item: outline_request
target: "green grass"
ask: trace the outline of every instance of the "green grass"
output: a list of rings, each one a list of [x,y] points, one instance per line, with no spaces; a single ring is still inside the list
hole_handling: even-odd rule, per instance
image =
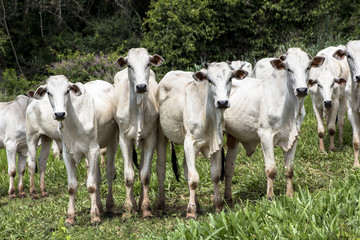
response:
[[[154,217],[144,220],[139,213],[125,221],[121,219],[122,207],[125,197],[122,156],[119,152],[116,158],[116,178],[114,182],[114,196],[117,216],[113,218],[102,217],[102,224],[97,227],[90,226],[90,198],[85,186],[86,169],[83,162],[78,169],[79,186],[76,201],[76,219],[74,227],[68,228],[64,226],[68,201],[66,169],[63,162],[50,157],[47,164],[46,181],[50,197],[33,200],[29,198],[8,200],[8,190],[9,178],[7,172],[6,154],[4,150],[0,150],[0,239],[133,239],[137,238],[200,239],[247,239],[337,239],[342,237],[346,239],[360,237],[358,228],[359,222],[360,171],[352,169],[353,158],[351,124],[346,120],[344,132],[344,144],[341,149],[336,137],[337,151],[326,154],[319,154],[316,121],[312,111],[311,100],[309,95],[305,102],[307,114],[301,128],[301,134],[295,158],[294,188],[296,192],[293,200],[285,196],[286,188],[283,154],[281,149],[275,148],[278,173],[274,186],[276,197],[275,201],[266,201],[266,179],[264,171],[264,163],[260,147],[251,157],[246,157],[244,149],[240,149],[233,180],[233,194],[234,206],[228,207],[220,214],[214,214],[214,209],[212,204],[213,190],[210,174],[209,161],[201,157],[197,158],[197,169],[200,175],[200,183],[197,191],[202,211],[196,221],[185,221],[188,193],[186,183],[182,175],[181,182],[177,183],[170,167],[170,153],[168,153],[168,165],[165,184],[166,188],[167,208],[166,213],[158,212],[155,207],[157,194],[157,182],[154,160],[150,188],[150,196]],[[102,168],[101,196],[103,205],[105,205],[107,191],[106,174]],[[137,180],[134,187],[135,196],[138,201],[140,190],[140,182],[136,171]],[[183,147],[177,146],[177,153],[181,167],[183,159]],[[29,179],[27,171],[25,177],[25,191],[28,195]],[[325,136],[325,148],[329,147],[329,137]],[[38,175],[36,175],[36,185],[39,193]],[[221,187],[222,193],[225,187],[222,182]]]

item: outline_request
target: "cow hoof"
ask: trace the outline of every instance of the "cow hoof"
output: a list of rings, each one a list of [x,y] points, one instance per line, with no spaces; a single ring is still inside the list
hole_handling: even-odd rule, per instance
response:
[[[69,228],[73,227],[74,223],[74,220],[70,219],[66,219],[65,223],[63,224],[68,228]]]
[[[129,219],[131,216],[132,215],[128,212],[124,212],[122,215],[122,219],[125,220]]]
[[[160,201],[162,202],[158,202],[157,205],[157,209],[161,211],[165,211],[165,201]]]
[[[151,212],[152,211],[147,210],[145,211],[143,211],[142,215],[143,219],[150,218],[153,216]]]
[[[38,196],[36,192],[34,191],[30,193],[31,198],[34,199],[38,199]]]
[[[19,192],[19,198],[26,198],[26,196],[25,192]]]
[[[329,150],[333,152],[337,151],[336,150],[336,148],[334,147],[330,147]]]
[[[97,227],[101,225],[101,221],[99,220],[95,220],[91,222],[91,224],[93,227]]]
[[[14,193],[10,194],[9,193],[9,198],[12,199],[16,198],[16,194]]]
[[[42,193],[42,197],[44,197],[44,198],[49,196],[48,192],[47,191],[43,191]]]
[[[194,220],[195,222],[196,218],[196,217],[191,216],[187,216],[186,219],[187,221]]]

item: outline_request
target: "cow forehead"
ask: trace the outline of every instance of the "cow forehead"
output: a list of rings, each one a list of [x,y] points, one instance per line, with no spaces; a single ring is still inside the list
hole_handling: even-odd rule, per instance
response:
[[[325,86],[329,85],[329,86],[334,82],[334,78],[332,74],[328,71],[322,71],[319,76],[318,81],[321,85]]]
[[[303,68],[307,68],[309,64],[309,59],[310,61],[308,54],[300,49],[301,48],[290,48],[287,52],[285,60],[289,67],[297,68],[299,67]]]
[[[232,70],[228,64],[223,62],[219,63],[211,63],[208,68],[207,70],[208,78],[214,81],[215,80],[221,81],[230,78],[232,74]]]
[[[133,48],[132,50],[131,48],[127,56],[127,58],[129,63],[132,64],[136,65],[144,63],[147,64],[149,61],[149,55],[148,51],[144,48]]]
[[[48,88],[54,89],[58,89],[67,88],[69,84],[68,82],[69,82],[67,78],[65,76],[61,75],[56,75],[58,76],[52,76],[48,78],[47,83]]]
[[[354,56],[360,53],[360,40],[356,40],[358,41],[352,41],[348,42],[348,44],[346,46],[346,51],[350,54],[354,53],[353,54],[352,57],[356,57]]]

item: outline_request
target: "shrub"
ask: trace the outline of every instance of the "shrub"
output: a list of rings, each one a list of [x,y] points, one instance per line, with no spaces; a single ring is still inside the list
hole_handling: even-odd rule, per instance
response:
[[[2,72],[1,77],[2,81],[0,83],[1,93],[2,91],[3,96],[14,96],[25,93],[27,91],[31,84],[32,83],[28,81],[22,76],[17,75],[15,69],[11,68],[7,68]]]

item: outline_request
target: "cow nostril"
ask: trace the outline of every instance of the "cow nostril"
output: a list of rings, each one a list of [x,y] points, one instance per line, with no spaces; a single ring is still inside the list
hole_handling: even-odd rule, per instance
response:
[[[65,117],[65,112],[58,112],[54,113],[56,119],[64,119]]]
[[[228,108],[229,106],[229,101],[227,100],[220,100],[218,101],[217,102],[218,108]]]
[[[146,92],[147,90],[147,85],[145,84],[140,84],[136,85],[136,91],[140,93]]]
[[[330,100],[326,100],[328,101],[324,101],[325,108],[327,109],[331,108],[332,104],[332,101]]]
[[[360,75],[357,75],[355,78],[357,82],[360,82]]]
[[[299,96],[306,96],[308,91],[309,90],[305,87],[301,87],[303,88],[298,88],[296,89],[298,97]]]

